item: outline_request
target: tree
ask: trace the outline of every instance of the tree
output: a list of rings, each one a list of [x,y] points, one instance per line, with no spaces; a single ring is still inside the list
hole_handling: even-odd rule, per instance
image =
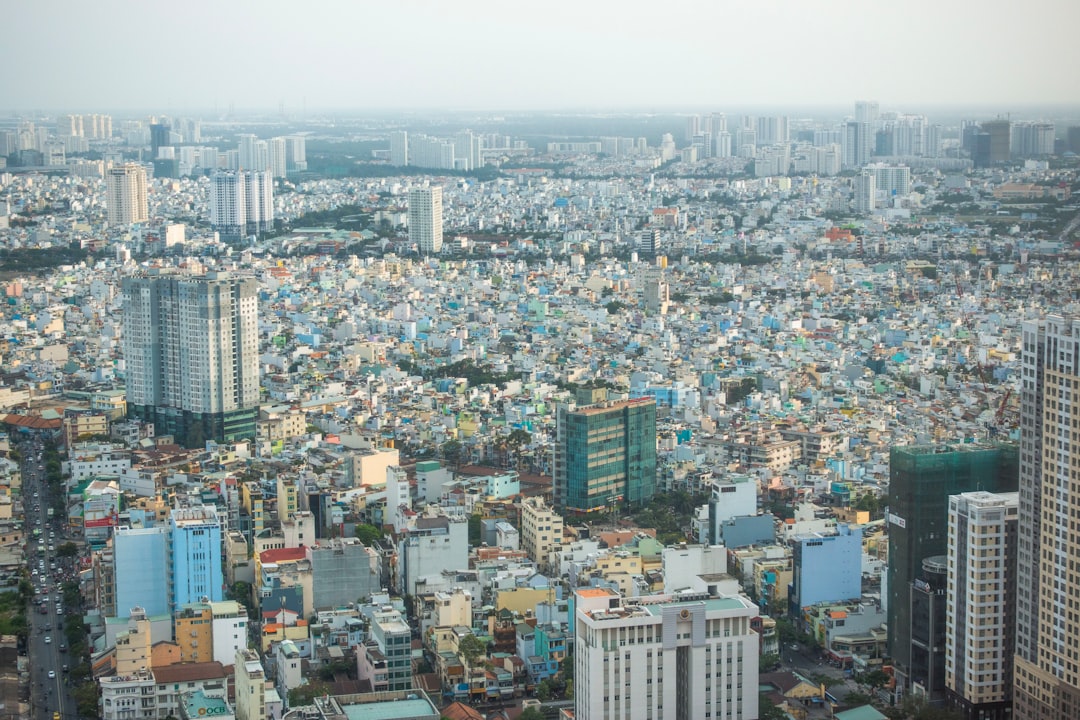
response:
[[[448,463],[456,466],[460,466],[463,446],[459,440],[451,439],[446,442],[441,446],[440,450],[443,457]]]
[[[775,653],[769,653],[761,656],[759,664],[760,670],[767,673],[779,665],[781,660],[779,655]]]
[[[844,696],[843,701],[844,705],[851,707],[856,707],[871,704],[872,698],[868,695],[861,692],[849,692]]]
[[[383,531],[374,525],[364,523],[356,525],[354,533],[357,538],[366,546],[371,546],[384,537]]]
[[[60,544],[56,550],[57,557],[74,557],[78,552],[78,547],[71,541]]]
[[[545,717],[541,711],[533,707],[525,709],[518,717],[518,720],[545,720]]]
[[[544,679],[536,686],[536,697],[542,702],[546,702],[551,699],[553,692],[552,685],[548,679]]]
[[[460,638],[458,645],[458,650],[468,666],[472,667],[475,663],[477,659],[486,654],[487,649],[484,642],[474,635],[470,634]]]
[[[289,707],[294,708],[301,705],[307,705],[311,704],[314,698],[319,696],[332,694],[332,690],[331,686],[325,682],[309,680],[307,684],[294,688],[288,692]]]
[[[762,693],[759,697],[759,712],[758,716],[759,720],[788,720],[787,714],[782,710],[765,695]]]

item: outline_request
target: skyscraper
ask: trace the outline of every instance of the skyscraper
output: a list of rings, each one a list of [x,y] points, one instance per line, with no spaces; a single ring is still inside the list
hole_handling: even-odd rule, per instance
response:
[[[947,612],[945,678],[947,703],[962,712],[967,720],[1006,720],[1011,717],[1012,657],[1008,650],[1014,646],[1014,616],[1017,587],[1015,573],[1018,506],[1018,493],[994,493],[974,492],[950,497],[947,564]],[[987,644],[996,650],[987,653]]]
[[[869,123],[861,122],[846,122],[842,128],[842,141],[843,155],[842,164],[845,169],[861,167],[869,161],[872,146],[874,139],[874,133]]]
[[[1007,163],[1010,159],[1011,127],[1010,121],[1006,119],[981,122],[981,130],[989,136],[989,164]]]
[[[912,588],[916,581],[925,583],[924,560],[945,555],[947,548],[948,499],[950,495],[979,490],[990,492],[1009,492],[1017,490],[1017,448],[1011,445],[993,446],[959,445],[955,446],[904,446],[891,448],[890,457],[890,480],[888,493],[889,559],[887,574],[888,612],[888,646],[897,668],[897,679],[902,685],[914,682],[932,684],[932,679],[944,674],[935,661],[944,662],[944,656],[925,658],[930,663],[925,676],[912,677],[912,625],[916,624],[911,603]]]
[[[854,201],[854,208],[856,212],[865,214],[872,213],[876,206],[876,178],[874,173],[864,171],[855,178]]]
[[[667,718],[758,718],[758,636],[749,626],[759,610],[747,597],[736,594],[690,596],[658,595],[622,599],[615,590],[604,588],[578,588],[575,598],[574,639],[575,715],[579,720]]]
[[[407,131],[401,130],[390,132],[390,164],[396,166],[406,166],[410,164],[409,149],[408,144],[409,140]]]
[[[442,188],[426,186],[409,190],[407,215],[409,238],[410,242],[416,245],[422,254],[436,254],[440,252],[443,244]]]
[[[557,509],[573,513],[605,512],[621,502],[641,505],[653,497],[656,486],[656,401],[650,397],[603,403],[576,408],[562,405],[558,411],[554,452],[553,498]]]
[[[152,123],[150,126],[151,152],[151,160],[158,158],[160,148],[171,145],[171,129],[168,124],[160,123]]]
[[[234,238],[266,232],[273,229],[273,179],[268,171],[217,171],[212,176],[209,196],[211,227],[225,237]]]
[[[207,439],[222,442],[254,438],[259,390],[257,328],[257,280],[250,278],[235,278],[224,272],[197,276],[153,272],[123,279],[125,379],[131,415],[155,422],[159,434],[172,434],[190,447],[201,447]]]
[[[126,225],[148,221],[148,203],[146,170],[142,165],[131,163],[109,168],[106,178],[106,196],[107,218],[110,225]]]
[[[1080,717],[1080,577],[1076,560],[1080,555],[1080,535],[1076,534],[1080,505],[1080,448],[1075,435],[1080,416],[1077,391],[1080,386],[1080,320],[1051,314],[1042,322],[1024,322],[1022,335],[1021,442],[1017,583],[1016,644],[1013,717],[1023,720]]]

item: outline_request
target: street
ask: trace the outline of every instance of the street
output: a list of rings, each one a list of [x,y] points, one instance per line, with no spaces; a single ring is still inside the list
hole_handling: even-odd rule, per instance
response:
[[[52,498],[46,479],[42,460],[43,440],[37,434],[22,438],[19,446],[23,456],[22,468],[27,546],[27,561],[35,594],[28,610],[30,623],[27,649],[30,662],[30,682],[31,716],[34,720],[51,720],[58,715],[63,720],[74,720],[78,717],[74,700],[68,682],[68,668],[78,662],[78,658],[69,658],[63,629],[64,615],[61,573],[69,561],[57,558],[56,547],[66,541],[62,517],[49,520],[48,513]]]

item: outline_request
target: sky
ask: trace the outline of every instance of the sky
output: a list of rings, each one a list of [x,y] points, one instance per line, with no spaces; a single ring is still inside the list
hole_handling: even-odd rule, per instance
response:
[[[0,111],[157,112],[172,114],[201,111],[438,110],[705,110],[752,106],[812,107],[849,106],[857,99],[877,99],[883,108],[974,105],[1008,110],[1019,106],[1080,104],[1080,45],[1073,34],[1080,23],[1078,0],[905,0],[721,0],[645,2],[638,0],[334,0],[188,0],[170,3],[141,0],[0,0],[6,27],[0,49]]]

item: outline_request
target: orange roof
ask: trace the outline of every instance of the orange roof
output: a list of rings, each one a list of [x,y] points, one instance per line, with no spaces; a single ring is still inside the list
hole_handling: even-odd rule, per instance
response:
[[[830,617],[834,619],[846,619],[847,615],[846,611],[842,611],[836,610],[829,613]]]
[[[585,588],[583,589],[578,589],[577,592],[581,597],[603,597],[610,596],[612,593],[610,589],[606,588]]]
[[[260,560],[263,564],[296,561],[306,558],[306,550],[303,546],[298,548],[286,548],[272,549],[264,551],[260,554]]]

